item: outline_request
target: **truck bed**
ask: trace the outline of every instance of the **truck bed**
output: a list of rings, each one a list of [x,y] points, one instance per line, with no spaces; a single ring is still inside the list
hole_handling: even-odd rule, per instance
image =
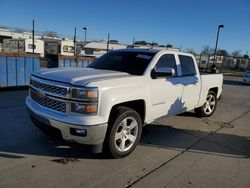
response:
[[[221,94],[222,90],[223,80],[223,75],[221,74],[201,74],[201,86],[200,99],[199,103],[200,105],[204,104],[204,103],[206,99],[207,94],[210,89],[215,88],[215,89],[217,92],[217,98],[219,98]]]

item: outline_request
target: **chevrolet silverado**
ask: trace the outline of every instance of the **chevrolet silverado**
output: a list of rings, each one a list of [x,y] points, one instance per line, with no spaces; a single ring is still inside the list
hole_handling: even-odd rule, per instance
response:
[[[197,64],[192,54],[165,50],[145,49],[124,49],[122,50],[115,50],[102,56],[85,68],[48,69],[33,73],[30,79],[29,95],[26,99],[26,105],[31,116],[35,123],[41,123],[45,126],[51,126],[59,130],[63,138],[68,141],[89,145],[96,147],[98,151],[107,151],[115,158],[125,157],[133,151],[138,144],[141,136],[143,126],[161,117],[174,115],[193,110],[201,116],[211,116],[215,111],[218,99],[222,92],[223,76],[220,74],[214,74],[200,75]]]

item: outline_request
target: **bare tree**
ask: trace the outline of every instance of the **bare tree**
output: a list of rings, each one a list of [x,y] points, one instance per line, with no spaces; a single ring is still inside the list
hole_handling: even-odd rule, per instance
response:
[[[135,41],[135,45],[147,45],[148,43],[144,40],[140,41]]]
[[[242,50],[236,50],[234,51],[230,54],[234,57],[238,57],[242,56],[241,51]]]
[[[194,48],[187,48],[185,51],[185,52],[193,54],[197,54],[196,53],[193,49]]]
[[[242,56],[246,59],[250,58],[249,57],[249,56],[250,55],[246,54]]]
[[[209,45],[206,45],[202,47],[201,55],[202,54],[207,54],[205,55],[211,54],[214,50],[212,48],[211,49]]]
[[[23,32],[27,31],[27,30],[20,28],[14,28],[14,31],[19,33],[23,33]]]
[[[11,29],[9,27],[5,26],[0,26],[0,29]]]
[[[150,43],[151,46],[158,46],[159,44],[155,42]]]
[[[50,37],[54,37],[58,38],[59,36],[57,32],[53,31],[46,31],[46,33],[45,31],[43,35],[46,36]]]
[[[228,56],[228,52],[225,50],[218,50],[217,53],[217,55],[226,56]]]
[[[166,47],[168,48],[172,48],[174,46],[170,44],[167,44]]]

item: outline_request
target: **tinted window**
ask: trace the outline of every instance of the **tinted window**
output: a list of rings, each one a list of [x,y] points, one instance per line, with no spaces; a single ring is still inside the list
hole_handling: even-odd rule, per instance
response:
[[[88,66],[90,68],[100,69],[111,70],[117,71],[126,72],[133,75],[142,75],[146,69],[149,64],[155,53],[151,52],[141,52],[143,53],[138,52],[117,51],[113,52],[110,52],[102,56]]]
[[[176,64],[175,57],[173,54],[164,54],[166,55],[162,55],[158,61],[155,67],[156,67],[156,69],[164,67],[171,68],[173,68],[175,70],[175,74],[177,74]]]
[[[182,76],[192,76],[196,74],[196,71],[194,63],[193,58],[189,56],[179,55],[179,58],[182,71]]]

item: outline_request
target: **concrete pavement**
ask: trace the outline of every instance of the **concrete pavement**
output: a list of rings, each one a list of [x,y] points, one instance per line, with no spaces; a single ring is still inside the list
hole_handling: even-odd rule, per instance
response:
[[[240,77],[225,76],[225,81],[223,95],[216,112],[211,118],[198,118],[191,112],[165,119],[161,119],[145,127],[140,144],[131,155],[123,159],[108,159],[101,155],[90,154],[84,147],[66,143],[59,138],[52,138],[45,135],[31,123],[26,112],[24,100],[28,90],[0,91],[0,114],[1,118],[0,125],[0,187],[100,187],[198,187],[250,187],[250,86],[241,86]]]

